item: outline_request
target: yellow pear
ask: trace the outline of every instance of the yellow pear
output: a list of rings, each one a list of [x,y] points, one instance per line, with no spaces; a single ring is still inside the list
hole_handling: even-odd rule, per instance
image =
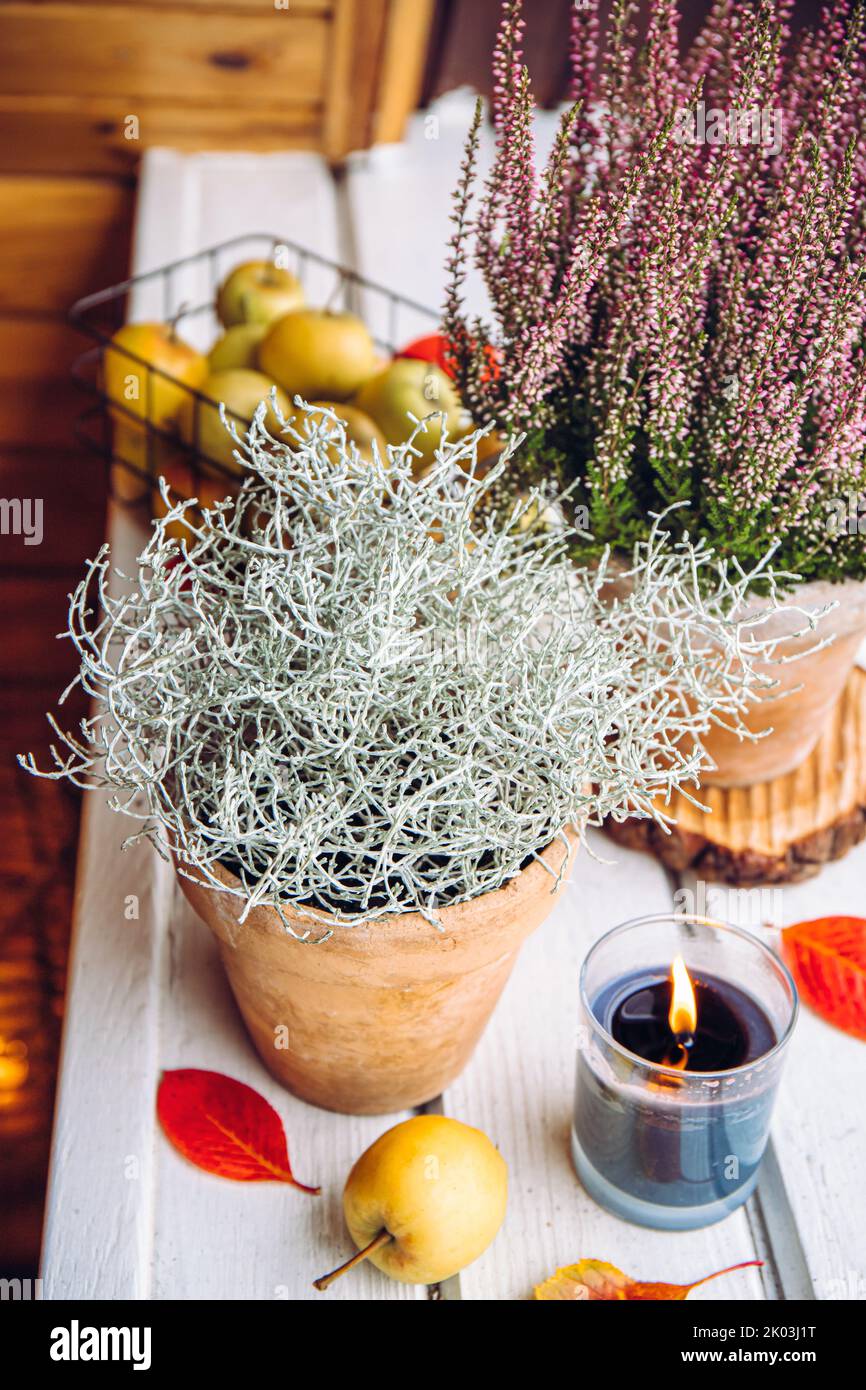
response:
[[[259,403],[270,395],[273,383],[261,373],[241,367],[213,373],[206,378],[200,389],[208,401],[191,396],[185,404],[180,421],[181,434],[186,443],[196,448],[200,455],[239,474],[244,470],[234,457],[235,442],[220,418],[219,403],[225,404],[228,421],[236,426],[239,435],[243,438]],[[283,428],[270,405],[266,417],[266,428],[278,438]],[[291,411],[290,404],[284,392],[277,388],[277,404],[286,417]]]
[[[387,1131],[362,1154],[349,1174],[343,1197],[344,1216],[359,1253],[329,1276],[315,1282],[320,1289],[365,1258],[397,1281],[430,1285],[450,1277],[474,1261],[490,1244],[504,1220],[507,1196],[507,1166],[495,1147],[483,1132],[455,1120],[438,1115],[421,1115],[402,1122]]]
[[[208,364],[210,372],[241,368],[256,369],[258,365],[258,351],[261,341],[268,329],[268,323],[241,323],[228,328],[212,347],[208,355]]]
[[[239,265],[232,270],[219,289],[216,305],[218,315],[225,328],[241,323],[269,323],[304,304],[305,298],[302,286],[294,274],[265,260],[253,260]]]
[[[465,417],[461,401],[450,378],[434,364],[414,359],[397,359],[364,384],[352,402],[372,417],[382,430],[390,444],[399,445],[407,440],[415,428],[409,412],[420,420],[434,412],[444,412],[447,432],[453,437],[465,432]],[[431,464],[442,438],[442,420],[435,418],[428,422],[426,430],[419,432],[414,442],[421,455],[415,462],[415,472],[421,472]]]
[[[312,424],[318,424],[322,418],[318,411],[331,409],[345,425],[347,441],[355,443],[362,458],[371,462],[373,455],[373,442],[377,443],[382,459],[386,459],[387,441],[378,426],[362,411],[356,407],[342,402],[328,401],[315,401],[310,404],[316,408],[310,412],[298,408],[293,410],[290,422],[299,433],[305,434],[304,420],[310,420]],[[329,456],[336,457],[335,450],[329,450]]]
[[[376,369],[376,349],[366,325],[353,315],[313,309],[303,309],[286,315],[273,324],[259,348],[259,368],[286,390],[290,396],[300,395],[305,400],[347,400]]]

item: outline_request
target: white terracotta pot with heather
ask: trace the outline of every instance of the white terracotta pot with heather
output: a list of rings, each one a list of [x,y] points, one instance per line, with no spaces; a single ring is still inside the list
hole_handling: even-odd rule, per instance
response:
[[[764,674],[786,698],[765,703],[744,718],[757,743],[716,730],[706,745],[717,765],[702,780],[736,786],[766,780],[799,766],[814,747],[850,675],[858,645],[866,636],[866,217],[866,134],[861,107],[866,74],[863,7],[827,6],[813,29],[791,38],[783,2],[713,6],[691,48],[684,52],[675,0],[650,0],[643,6],[616,0],[604,24],[598,0],[586,0],[571,11],[572,97],[544,170],[536,169],[532,132],[534,104],[521,52],[523,24],[519,0],[507,0],[494,55],[494,165],[481,188],[476,172],[482,112],[476,114],[457,191],[445,330],[458,386],[476,421],[528,436],[500,485],[500,507],[538,483],[567,496],[584,533],[570,547],[580,565],[608,545],[626,557],[662,513],[672,534],[699,539],[748,572],[770,551],[792,607],[825,612],[817,631],[803,631],[799,612],[770,622],[762,633],[782,638]],[[468,316],[463,291],[465,272],[473,260],[485,277],[492,311],[488,325]]]
[[[487,497],[508,468],[508,458],[480,478],[477,434],[439,446],[432,469],[416,480],[414,442],[364,460],[333,412],[319,409],[277,440],[267,433],[262,405],[242,451],[249,473],[238,497],[201,512],[168,496],[131,586],[118,584],[103,550],[72,599],[69,631],[81,657],[81,682],[97,703],[81,734],[61,734],[49,775],[112,790],[113,806],[142,821],[139,832],[174,860],[184,892],[213,931],[240,1009],[265,1066],[298,1096],[341,1111],[380,1112],[415,1106],[439,1093],[465,1065],[511,970],[521,943],[556,903],[584,825],[639,810],[700,771],[699,737],[715,710],[732,717],[757,681],[747,657],[735,683],[720,681],[719,651],[738,661],[750,644],[734,618],[747,581],[715,584],[726,595],[706,621],[714,646],[708,659],[691,651],[688,626],[675,621],[713,557],[683,544],[673,553],[660,536],[636,553],[629,594],[614,606],[601,599],[606,567],[578,571],[568,556],[569,535],[523,527],[520,508],[504,529],[483,520]],[[671,670],[688,684],[689,706],[670,695]],[[184,514],[192,535],[184,547],[174,537]]]

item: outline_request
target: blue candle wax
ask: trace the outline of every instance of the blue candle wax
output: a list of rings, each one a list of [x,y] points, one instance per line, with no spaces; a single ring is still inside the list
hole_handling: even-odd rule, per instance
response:
[[[754,1187],[766,1142],[775,1090],[773,1068],[764,1081],[755,1068],[745,1089],[735,1079],[776,1046],[777,1034],[762,1007],[743,989],[706,972],[693,972],[698,1020],[695,1033],[684,1049],[671,1034],[668,1018],[670,992],[669,969],[661,966],[627,975],[607,985],[591,1002],[592,1015],[619,1047],[611,1048],[606,1067],[599,1067],[590,1047],[579,1054],[573,1138],[575,1164],[584,1186],[602,1205],[628,1220],[663,1229],[690,1229],[719,1220],[747,1199]]]

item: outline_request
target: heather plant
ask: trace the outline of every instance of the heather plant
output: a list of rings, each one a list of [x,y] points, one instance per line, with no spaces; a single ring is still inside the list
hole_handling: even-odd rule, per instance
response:
[[[478,434],[441,443],[431,470],[416,480],[417,439],[362,460],[335,413],[320,409],[276,439],[266,429],[263,403],[242,448],[249,472],[239,495],[199,514],[191,502],[173,503],[163,480],[165,515],[156,522],[131,581],[113,573],[107,547],[99,553],[70,601],[69,634],[80,656],[80,683],[96,704],[78,733],[56,730],[51,777],[112,789],[111,805],[141,822],[137,833],[177,859],[179,870],[254,904],[290,905],[311,920],[306,936],[322,939],[322,917],[348,924],[415,909],[434,923],[438,909],[497,888],[553,842],[561,842],[565,866],[571,828],[632,813],[666,820],[665,800],[679,783],[696,778],[705,759],[698,739],[712,719],[739,726],[741,712],[772,683],[754,665],[771,651],[751,623],[736,617],[755,575],[719,560],[703,542],[670,542],[662,520],[637,547],[627,576],[607,566],[577,569],[566,553],[574,536],[530,524],[539,500],[531,494],[503,520],[483,519],[486,499],[510,466],[509,454],[485,477],[478,466]],[[215,872],[219,864],[233,870],[239,887],[228,891]],[[183,547],[171,536],[182,520],[191,534]],[[703,597],[703,573],[712,572],[712,598]]]
[[[506,495],[546,478],[586,508],[594,541],[575,545],[581,555],[607,544],[628,548],[651,528],[653,515],[678,502],[682,528],[748,565],[777,542],[779,563],[806,578],[866,577],[866,549],[858,527],[834,525],[846,500],[863,494],[866,439],[866,104],[866,47],[861,6],[830,0],[820,25],[791,40],[789,0],[717,0],[688,54],[680,57],[676,0],[616,0],[602,41],[596,0],[577,2],[570,27],[571,97],[543,171],[537,170],[533,141],[533,100],[521,52],[523,22],[519,0],[507,0],[494,55],[494,164],[481,190],[477,172],[482,110],[477,110],[456,195],[444,325],[459,386],[477,421],[527,433],[527,441],[503,482]],[[462,286],[471,260],[481,269],[489,293],[491,321],[468,318]],[[498,354],[498,370],[489,371],[490,344]]]

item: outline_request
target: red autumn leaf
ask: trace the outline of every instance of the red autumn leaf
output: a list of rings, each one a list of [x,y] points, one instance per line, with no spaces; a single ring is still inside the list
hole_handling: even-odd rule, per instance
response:
[[[443,334],[433,333],[416,339],[395,354],[396,358],[408,358],[430,362],[440,368],[446,375],[453,377],[448,355],[448,343]],[[500,372],[499,358],[495,348],[488,344],[483,349],[489,365],[488,374],[493,380],[498,379]]]
[[[590,1259],[585,1259],[572,1266],[562,1268],[553,1276],[534,1289],[535,1300],[550,1301],[684,1301],[691,1290],[711,1280],[740,1269],[762,1265],[762,1261],[754,1260],[735,1265],[706,1276],[690,1284],[682,1285],[659,1282],[645,1282],[634,1280],[609,1263]]]
[[[237,1080],[215,1072],[196,1069],[179,1069],[163,1073],[157,1094],[157,1113],[166,1136],[187,1159],[209,1172],[238,1181],[283,1181],[309,1194],[318,1194],[321,1189],[304,1185],[295,1179],[291,1171],[284,1128],[278,1113],[259,1093]]]
[[[845,1031],[866,1041],[866,918],[834,916],[803,922],[786,928],[782,933],[783,954],[805,1002],[828,1021]]]

